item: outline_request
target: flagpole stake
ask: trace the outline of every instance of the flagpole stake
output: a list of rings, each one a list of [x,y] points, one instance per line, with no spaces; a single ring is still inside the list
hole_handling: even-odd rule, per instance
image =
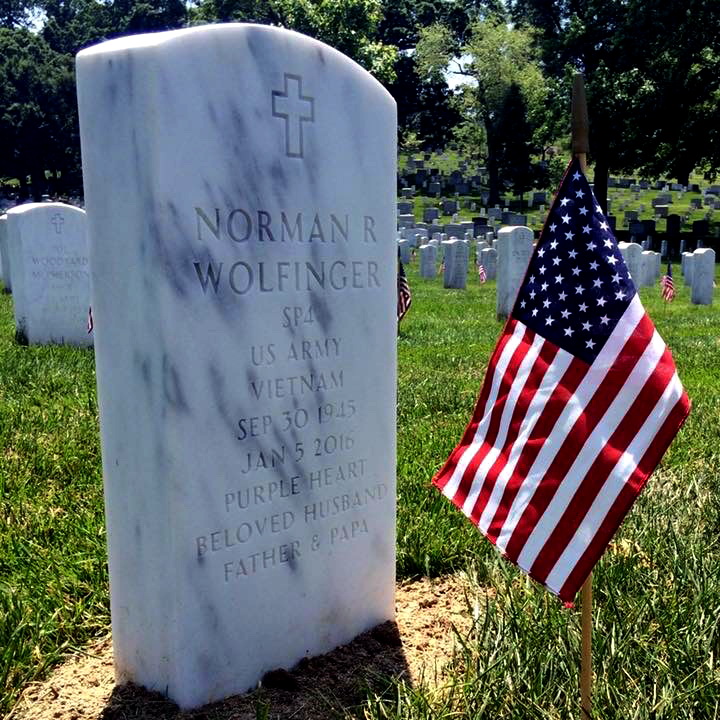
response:
[[[581,590],[581,631],[582,635],[580,681],[582,720],[591,720],[592,674],[592,572],[586,580]],[[578,159],[582,171],[586,173],[586,160],[589,149],[589,120],[586,101],[583,74],[575,73],[573,77],[572,94],[571,126],[572,136],[572,153]]]
[[[580,679],[582,720],[591,720],[592,716],[591,707],[592,685],[592,572],[583,585],[581,591],[581,611],[582,633],[581,666]]]

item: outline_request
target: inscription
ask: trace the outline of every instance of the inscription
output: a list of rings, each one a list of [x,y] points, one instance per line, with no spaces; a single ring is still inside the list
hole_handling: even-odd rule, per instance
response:
[[[255,399],[265,398],[269,399],[299,396],[333,390],[342,389],[344,385],[344,370],[321,372],[316,373],[312,372],[300,375],[268,379],[249,382],[249,387]]]
[[[272,116],[284,119],[285,123],[285,152],[288,157],[303,158],[303,122],[314,122],[314,98],[302,94],[302,77],[294,74],[284,73],[284,91],[272,91]]]

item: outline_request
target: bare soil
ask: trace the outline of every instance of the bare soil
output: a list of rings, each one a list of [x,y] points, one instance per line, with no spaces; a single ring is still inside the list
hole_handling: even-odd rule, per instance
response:
[[[456,632],[465,637],[471,628],[473,613],[465,579],[457,575],[433,580],[426,579],[399,584],[396,598],[396,621],[382,624],[326,655],[303,660],[289,671],[280,669],[267,674],[257,690],[184,713],[164,697],[133,685],[115,686],[113,672],[112,643],[109,635],[80,653],[72,655],[44,681],[30,684],[6,720],[255,720],[260,717],[269,720],[324,720],[349,714],[363,702],[369,688],[381,693],[390,678],[402,678],[410,684],[440,685],[456,643]]]

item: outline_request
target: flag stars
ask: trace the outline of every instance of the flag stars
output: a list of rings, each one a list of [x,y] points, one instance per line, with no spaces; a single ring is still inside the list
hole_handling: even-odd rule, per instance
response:
[[[608,315],[603,315],[600,319],[600,323],[603,325],[607,325],[609,322],[609,318],[606,316]]]
[[[588,321],[586,321],[582,323],[582,327],[584,331],[590,331],[591,327],[591,323]]]
[[[612,249],[613,247],[613,243],[612,241],[609,237],[604,239],[604,244],[608,249]]]
[[[542,258],[543,257],[545,253],[545,249],[544,248],[540,248],[542,249],[538,250],[538,256]]]
[[[599,266],[598,262],[594,260],[590,263],[589,267],[593,270],[597,270]]]
[[[577,255],[577,251],[574,250],[574,249],[569,251],[568,255],[571,259],[575,259]]]
[[[526,301],[524,300],[523,299],[520,303],[520,307],[524,309],[526,306]]]
[[[532,317],[536,317],[538,313],[538,309],[536,308],[534,308],[531,312]]]
[[[580,207],[579,209],[579,213],[584,216],[587,215],[588,211],[588,208],[584,207]]]
[[[585,193],[580,189],[581,190],[576,191],[576,197],[580,198],[584,197]]]
[[[570,315],[571,314],[569,310],[565,309],[561,311],[561,315],[563,319],[567,319]]]
[[[576,294],[582,294],[584,291],[584,287],[581,285],[579,285],[575,287],[575,290]]]
[[[572,335],[574,331],[571,327],[568,327],[564,329],[564,334],[569,337],[572,336]]]
[[[609,255],[606,259],[609,264],[613,266],[618,262],[618,259],[613,255]]]
[[[617,272],[612,278],[613,282],[618,283],[620,282],[621,278],[621,277]]]
[[[590,349],[593,349],[595,345],[595,342],[591,339],[586,341],[586,347]]]
[[[577,171],[573,174],[572,179],[576,181],[580,180],[582,176],[581,175],[578,171]]]
[[[603,297],[598,297],[596,301],[599,306],[602,307],[607,303],[607,300]]]
[[[595,243],[592,241],[590,241],[590,242],[586,244],[587,249],[591,251],[592,251],[597,247]]]
[[[620,291],[616,292],[616,298],[617,300],[621,300],[625,298],[627,296],[626,295],[622,290],[618,290]]]
[[[563,290],[558,296],[559,300],[563,301],[566,299],[567,295]]]
[[[557,266],[558,265],[560,264],[561,260],[559,257],[555,257],[554,259],[553,257],[553,265]]]
[[[541,286],[541,291],[546,292],[548,287],[548,283],[547,282],[543,282]]]
[[[530,299],[534,299],[536,295],[536,292],[534,290],[529,293],[529,295]]]
[[[568,224],[570,220],[570,216],[566,214],[567,215],[562,216],[561,218],[563,222],[563,223]]]
[[[544,275],[546,269],[545,266],[540,266],[539,271],[540,274],[543,275]]]
[[[602,282],[599,278],[596,278],[593,282],[593,287],[598,288],[600,288],[601,287],[603,283]]]
[[[553,251],[554,250],[557,248],[558,244],[557,240],[554,240],[550,243],[550,247]]]
[[[579,306],[579,310],[583,312],[586,312],[588,307],[586,303],[581,303]]]
[[[569,231],[565,233],[565,236],[566,240],[572,240],[572,239],[574,236],[574,234],[570,231]]]
[[[595,207],[595,212],[602,216],[603,212],[601,206],[597,205]],[[602,228],[604,229],[606,229],[607,228]],[[602,223],[601,226],[602,227]]]
[[[576,266],[577,267],[572,268],[572,272],[573,276],[578,276],[580,273],[580,268]]]
[[[570,198],[569,198],[565,197],[567,198],[562,198],[560,202],[561,206],[564,207],[570,202]]]
[[[545,321],[546,325],[551,326],[554,321],[555,320],[551,317],[553,316],[548,316]]]
[[[543,306],[546,310],[551,304],[551,303],[549,299],[545,299],[543,302]]]
[[[555,283],[558,284],[562,283],[562,282],[564,278],[562,275],[559,275],[555,276]]]
[[[590,234],[591,230],[590,226],[589,225],[585,225],[582,229],[583,234]]]
[[[553,232],[554,233],[556,231],[557,227],[556,223],[552,223],[549,228],[551,232]]]

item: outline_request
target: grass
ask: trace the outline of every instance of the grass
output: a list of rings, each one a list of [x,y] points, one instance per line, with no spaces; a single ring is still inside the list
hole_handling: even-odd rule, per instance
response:
[[[433,720],[578,717],[579,612],[565,610],[559,602],[502,560],[477,531],[430,486],[430,480],[459,438],[470,415],[488,359],[501,328],[494,318],[494,282],[480,286],[471,274],[466,292],[444,290],[440,279],[421,279],[414,264],[407,269],[414,300],[399,335],[398,478],[398,577],[468,573],[477,591],[476,623],[453,659],[452,679],[441,688],[412,687],[394,679],[347,715],[368,720]],[[720,718],[720,372],[720,297],[709,307],[690,305],[688,290],[677,276],[678,299],[665,306],[656,287],[641,290],[642,300],[674,354],[681,377],[693,401],[692,414],[595,571],[594,655],[596,713],[599,718]],[[0,638],[0,713],[10,710],[24,684],[44,676],[67,652],[108,631],[109,617],[93,351],[60,347],[20,347],[14,343],[10,296],[0,298]]]

